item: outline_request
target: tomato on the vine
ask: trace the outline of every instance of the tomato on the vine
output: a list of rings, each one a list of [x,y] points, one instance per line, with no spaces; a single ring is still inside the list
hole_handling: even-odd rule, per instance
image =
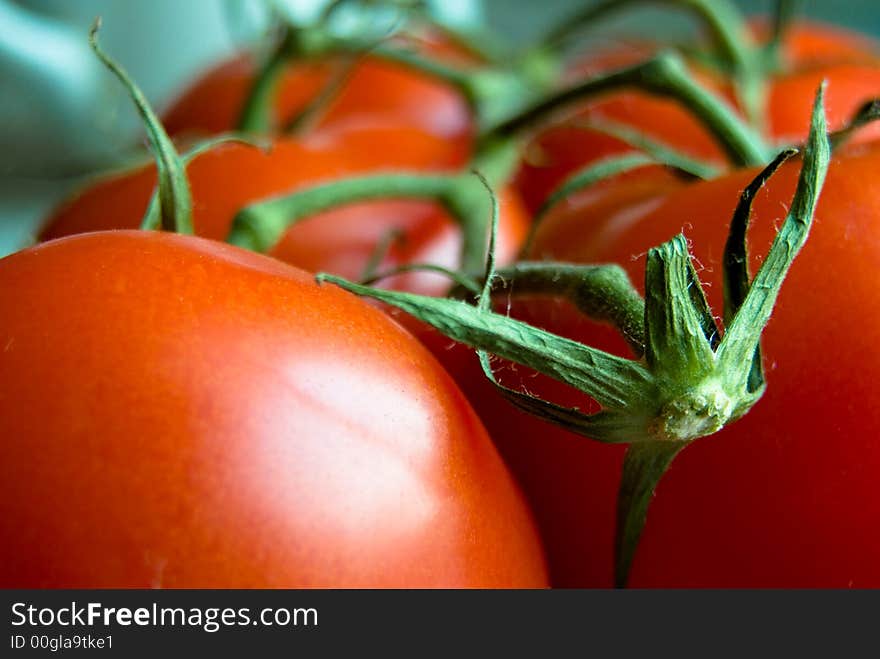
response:
[[[0,260],[0,378],[9,385],[0,392],[0,486],[5,535],[0,552],[0,581],[4,587],[532,587],[545,585],[545,566],[528,509],[474,412],[448,375],[417,341],[379,311],[332,286],[315,284],[314,276],[275,260],[213,241],[161,232],[116,231],[92,233],[44,243]]]

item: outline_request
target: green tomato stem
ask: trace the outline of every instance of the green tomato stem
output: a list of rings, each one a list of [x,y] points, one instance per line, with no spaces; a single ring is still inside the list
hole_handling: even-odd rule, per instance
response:
[[[543,296],[568,299],[582,314],[596,321],[609,323],[616,328],[627,342],[637,358],[644,354],[645,346],[644,322],[645,308],[644,300],[632,284],[625,270],[616,264],[596,265],[520,261],[514,265],[499,269],[492,288],[492,294],[496,297],[502,294],[515,297]]]
[[[764,53],[765,69],[771,71],[779,71],[782,67],[782,47],[785,37],[800,4],[799,0],[776,0],[773,15],[771,38],[764,47]]]
[[[573,102],[619,89],[632,88],[675,100],[688,110],[706,126],[735,166],[752,166],[765,164],[769,158],[769,149],[759,134],[738,118],[734,111],[721,99],[695,82],[687,72],[681,57],[671,52],[665,52],[639,64],[595,77],[549,96],[540,102],[498,124],[489,132],[490,136],[513,136]]]
[[[278,242],[285,231],[296,223],[319,212],[343,205],[368,200],[403,198],[433,200],[446,209],[459,224],[463,236],[461,262],[462,270],[472,273],[483,265],[486,253],[486,237],[491,209],[487,205],[487,197],[481,184],[471,173],[429,174],[386,173],[335,180],[258,202],[241,209],[234,218],[227,242],[258,252],[266,252]],[[503,185],[513,172],[517,161],[516,145],[506,140],[487,145],[474,159],[472,166],[495,185]]]
[[[192,205],[191,195],[183,163],[166,131],[144,95],[124,69],[108,56],[99,46],[97,36],[101,26],[100,18],[94,22],[89,35],[89,42],[92,49],[99,58],[119,80],[127,90],[142,120],[156,160],[158,179],[158,194],[162,229],[183,234],[193,234]]]
[[[320,91],[301,109],[288,119],[283,127],[282,132],[287,135],[300,135],[307,134],[319,121],[321,117],[339,95],[351,77],[360,59],[360,55],[344,55],[340,61],[336,63],[327,81]]]
[[[272,130],[274,123],[274,102],[281,79],[295,50],[296,41],[292,29],[286,28],[277,45],[258,72],[247,95],[236,125],[236,131],[245,134],[266,135]]]
[[[583,28],[591,26],[605,16],[629,9],[635,5],[666,5],[688,11],[701,21],[711,35],[721,60],[736,80],[738,95],[748,116],[754,125],[760,125],[764,102],[764,73],[761,67],[764,53],[752,44],[744,17],[736,5],[728,0],[605,0],[577,13],[560,25],[547,36],[550,44],[563,44]]]
[[[733,318],[718,349],[717,360],[721,370],[733,370],[734,364],[750,363],[759,342],[760,335],[769,319],[783,281],[794,259],[807,239],[813,216],[829,165],[831,152],[823,108],[824,82],[817,94],[812,117],[810,134],[806,144],[801,172],[790,210],[769,251],[753,281],[745,298]],[[747,390],[747,371],[740,386]]]
[[[220,135],[201,141],[181,156],[182,164],[186,167],[199,156],[220,146],[232,143],[241,144],[265,150],[269,148],[269,144],[248,136],[231,133]],[[149,202],[140,227],[143,230],[159,230],[162,226],[159,188],[154,191]]]

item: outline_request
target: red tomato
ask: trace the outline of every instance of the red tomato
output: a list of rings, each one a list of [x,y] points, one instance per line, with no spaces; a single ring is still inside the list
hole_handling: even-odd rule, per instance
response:
[[[527,507],[475,414],[447,374],[414,338],[377,310],[330,285],[318,286],[310,275],[272,259],[212,241],[157,232],[98,232],[47,243],[0,260],[1,378],[5,384],[0,397],[0,512],[9,531],[0,548],[0,582],[4,588],[67,587],[534,587],[546,584],[543,558]]]
[[[457,148],[418,130],[374,128],[370,130],[316,134],[304,140],[278,140],[269,154],[241,144],[223,145],[196,158],[187,169],[194,201],[194,222],[196,234],[221,241],[227,236],[235,213],[249,203],[347,175],[407,170],[448,171],[463,158]],[[326,270],[357,279],[379,243],[391,231],[403,231],[382,263],[381,271],[404,263],[427,262],[454,268],[458,266],[461,237],[455,223],[434,203],[410,200],[360,203],[319,214],[292,227],[270,253],[283,260],[313,271]],[[42,237],[48,239],[94,230],[138,227],[155,183],[155,167],[151,165],[137,171],[101,181],[58,209],[47,221]],[[500,259],[509,260],[515,256],[526,233],[529,221],[516,193],[508,189],[502,193]],[[405,288],[427,294],[440,294],[448,288],[449,281],[436,275],[411,273],[385,282],[386,286]]]
[[[644,93],[625,91],[584,104],[563,120],[552,124],[538,134],[529,146],[517,179],[517,186],[529,208],[535,210],[568,175],[596,160],[634,149],[618,139],[583,128],[584,122],[612,122],[636,128],[647,137],[673,147],[690,156],[719,165],[724,163],[723,155],[711,134],[687,111],[674,101],[652,97]],[[880,59],[876,43],[861,35],[817,24],[797,23],[790,28],[783,45],[785,71],[771,76],[767,90],[765,136],[772,143],[796,144],[803,141],[808,133],[810,109],[816,89],[823,79],[827,79],[826,104],[827,121],[831,130],[842,128],[863,103],[877,96],[880,89]],[[648,59],[652,51],[648,44],[636,43],[626,48],[601,55],[595,64],[577,69],[593,75]],[[696,66],[693,72],[701,84],[730,101],[735,97],[728,83]],[[866,142],[880,135],[880,126],[870,126],[859,131],[855,138]],[[756,30],[759,39],[766,29],[759,26]]]
[[[683,450],[659,485],[631,573],[631,587],[880,587],[880,500],[875,489],[880,467],[880,401],[875,383],[880,375],[880,300],[874,274],[880,257],[880,197],[867,180],[880,165],[880,144],[854,146],[834,158],[819,203],[811,235],[787,279],[763,341],[768,387],[766,394],[744,418]],[[615,504],[624,447],[603,445],[548,425],[499,403],[482,379],[470,353],[434,336],[433,348],[462,385],[530,499],[547,549],[554,586],[611,587]],[[676,189],[630,208],[619,202],[617,214],[579,216],[576,202],[561,208],[536,237],[536,254],[561,260],[621,263],[641,289],[646,251],[682,230],[689,239],[713,309],[721,310],[721,257],[728,225],[741,190],[756,172],[742,171],[719,179]],[[567,303],[530,301],[511,304],[511,314],[589,344],[628,356],[626,344],[608,327],[583,320]],[[753,272],[786,212],[795,186],[798,163],[785,165],[758,196],[752,224]],[[498,364],[502,382],[587,411],[592,403],[572,390],[522,369]]]
[[[417,128],[463,145],[470,143],[473,124],[469,107],[460,93],[449,85],[405,66],[375,57],[364,57],[356,65],[340,91],[321,116],[319,126],[327,128],[342,125],[381,122],[391,125]],[[206,73],[186,90],[170,107],[163,119],[170,134],[177,135],[189,132],[212,134],[234,129],[255,75],[255,61],[249,56],[239,56],[220,64]],[[292,64],[281,79],[274,105],[275,114],[280,126],[298,113],[330,80],[336,65],[331,58],[315,61]],[[456,60],[454,56],[443,50],[443,58]]]

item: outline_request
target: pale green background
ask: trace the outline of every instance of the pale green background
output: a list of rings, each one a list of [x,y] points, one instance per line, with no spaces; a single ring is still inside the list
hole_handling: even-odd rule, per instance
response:
[[[261,32],[261,0],[0,0],[0,257],[27,242],[47,210],[81,181],[81,173],[100,169],[137,139],[138,123],[133,111],[113,79],[101,70],[80,64],[86,53],[85,36],[93,15],[104,16],[103,45],[127,68],[159,109],[193,76],[212,61],[237,49]],[[574,0],[484,0],[482,8],[477,0],[439,0],[434,4],[456,21],[472,20],[482,13],[489,22],[515,39],[530,40],[582,3]],[[880,0],[805,1],[801,4],[808,15],[880,36]],[[21,73],[23,62],[3,60],[4,49],[19,48],[26,37],[36,59],[54,53],[69,64],[72,74],[43,86]],[[686,34],[693,24],[686,16],[646,7],[624,19],[610,20],[608,29],[675,30]],[[55,33],[36,32],[31,36],[3,10],[15,11],[23,6],[61,21]],[[64,106],[62,96],[74,87],[90,90],[89,101],[100,98],[100,113],[83,100]],[[773,4],[768,0],[742,0],[739,4],[749,12],[767,11]],[[286,0],[297,4],[319,0]]]

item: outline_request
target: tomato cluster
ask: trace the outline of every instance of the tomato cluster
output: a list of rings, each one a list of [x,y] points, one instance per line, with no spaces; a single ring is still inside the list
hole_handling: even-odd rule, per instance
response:
[[[741,193],[781,145],[803,144],[810,134],[814,93],[821,80],[834,150],[810,238],[785,283],[762,343],[767,392],[742,418],[681,451],[658,486],[629,575],[630,586],[868,587],[880,585],[879,501],[872,489],[880,461],[873,439],[880,427],[875,389],[878,302],[870,275],[880,255],[880,201],[868,181],[880,159],[876,128],[852,119],[880,90],[880,63],[872,41],[821,25],[794,23],[770,49],[767,25],[754,23],[743,36],[752,69],[734,70],[708,50],[686,61],[685,73],[705,103],[695,109],[682,95],[617,74],[659,54],[663,44],[644,43],[567,62],[552,90],[504,104],[508,116],[495,117],[474,80],[522,78],[518,58],[493,62],[437,37],[404,43],[436,68],[390,50],[354,56],[344,48],[284,65],[274,83],[266,134],[222,143],[181,160],[165,132],[184,141],[234,130],[266,69],[246,55],[220,63],[184,92],[164,116],[164,129],[142,105],[158,162],[97,180],[47,217],[39,244],[0,260],[0,377],[0,448],[6,533],[0,580],[5,587],[603,587],[614,586],[618,495],[626,446],[597,442],[514,407],[486,377],[476,353],[418,320],[314,280],[320,271],[356,280],[390,272],[376,286],[413,295],[463,297],[448,277],[474,284],[484,255],[489,203],[468,168],[482,169],[498,194],[496,263],[620,264],[643,296],[648,251],[683,231],[712,310],[725,307],[725,240]],[[493,300],[504,315],[630,360],[634,342],[563,297],[563,290],[518,291],[515,278]],[[756,270],[790,208],[802,160],[784,164],[757,195],[752,213],[751,266]],[[600,410],[596,398],[523,365],[493,360],[497,383],[586,413]],[[644,147],[650,158],[557,195],[580,172]],[[752,118],[742,89],[758,76],[762,117]],[[310,122],[295,133],[281,129],[312,102]],[[701,164],[700,176],[662,157],[667,151]],[[585,79],[602,93],[567,94]],[[641,145],[608,128],[622,126],[645,139]]]

